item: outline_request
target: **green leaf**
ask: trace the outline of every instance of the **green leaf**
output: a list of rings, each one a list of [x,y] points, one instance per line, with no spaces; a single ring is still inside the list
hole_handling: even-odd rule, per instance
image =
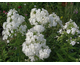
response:
[[[70,55],[67,56],[72,60],[76,60],[76,58],[75,58]]]
[[[58,57],[60,62],[63,62],[64,60],[64,58],[58,53],[56,53]]]

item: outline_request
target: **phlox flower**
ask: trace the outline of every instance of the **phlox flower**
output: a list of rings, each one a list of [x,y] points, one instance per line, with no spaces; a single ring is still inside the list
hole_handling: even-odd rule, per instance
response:
[[[40,31],[37,30],[42,30],[40,29],[45,28],[41,26],[43,25],[37,25],[35,26],[29,30],[28,31],[26,34],[26,38],[24,43],[22,45],[22,50],[25,55],[28,56],[31,61],[36,61],[38,58],[37,58],[38,56],[40,60],[41,58],[42,60],[49,57],[51,51],[47,45],[46,47],[46,39],[44,39],[44,35],[40,34]],[[45,50],[41,52],[40,51],[41,49]],[[45,30],[43,29],[43,30],[41,32]],[[42,53],[43,55],[44,56],[41,55]],[[35,57],[36,55],[37,57]],[[39,29],[39,27],[40,27],[40,28]],[[35,30],[36,30],[36,31],[35,32]]]
[[[74,46],[76,43],[75,41],[71,41],[71,43],[70,44]]]
[[[26,30],[27,26],[26,25],[22,25],[23,22],[25,22],[24,18],[25,19],[22,15],[17,14],[17,11],[14,9],[10,9],[7,15],[7,21],[3,23],[3,30],[2,34],[3,36],[3,40],[7,40],[7,44],[8,43],[10,42],[6,39],[11,38],[13,38],[11,37],[18,35],[16,33],[18,32],[23,34],[21,35],[25,35],[26,34]],[[13,35],[13,33],[14,33],[14,34]]]

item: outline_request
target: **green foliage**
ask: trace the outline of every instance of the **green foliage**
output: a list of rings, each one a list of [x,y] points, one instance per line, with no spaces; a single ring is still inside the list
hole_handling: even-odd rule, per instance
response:
[[[22,51],[22,43],[24,42],[25,38],[25,36],[21,36],[21,34],[17,34],[19,35],[17,37],[13,37],[15,38],[11,41],[12,42],[8,44],[4,42],[0,43],[0,61],[2,62],[6,62],[4,61],[9,62],[25,62],[25,58],[26,60],[27,58]]]
[[[0,10],[1,8],[0,13],[1,11],[0,16],[0,27],[2,27],[2,24],[6,21],[7,15],[4,13],[2,12],[4,11],[8,12],[11,9],[15,8],[18,12],[19,14],[24,16],[25,18],[26,24],[29,30],[32,27],[34,27],[30,25],[32,24],[30,24],[28,18],[29,20],[31,9],[35,7],[33,6],[36,5],[36,8],[43,8],[47,10],[48,10],[49,13],[55,12],[61,19],[63,22],[63,24],[68,21],[69,21],[70,17],[74,22],[75,20],[77,24],[80,28],[79,22],[80,16],[79,12],[80,13],[80,6],[79,8],[80,3],[75,3],[71,4],[69,1],[68,4],[64,7],[63,5],[62,7],[62,2],[11,2],[7,3],[5,2],[1,2],[0,5]],[[48,58],[44,60],[39,60],[35,62],[44,62],[42,61],[47,62],[78,62],[80,61],[79,57],[80,59],[80,44],[75,45],[75,47],[71,45],[70,44],[69,42],[71,41],[66,42],[66,39],[70,40],[68,39],[71,37],[77,36],[75,35],[73,36],[65,34],[60,36],[57,40],[57,38],[54,38],[58,35],[60,35],[56,32],[59,30],[60,26],[58,24],[58,26],[50,28],[48,30],[48,28],[41,34],[44,34],[44,36],[46,40],[47,45],[48,45],[51,50],[51,54],[50,54],[49,58]],[[9,44],[8,45],[5,41],[3,42],[2,43],[0,39],[0,62],[25,62],[25,58],[26,59],[27,59],[26,61],[29,62],[30,61],[27,56],[26,57],[22,51],[22,44],[25,40],[26,37],[25,36],[21,36],[21,35],[19,32],[16,38],[15,36]],[[80,38],[78,36],[77,41],[79,41],[80,43]],[[75,10],[78,11],[78,13],[74,12]],[[17,7],[21,6],[21,8],[19,8]],[[60,17],[63,16],[63,18]],[[1,32],[1,28],[0,30]],[[27,5],[24,5],[25,4]]]

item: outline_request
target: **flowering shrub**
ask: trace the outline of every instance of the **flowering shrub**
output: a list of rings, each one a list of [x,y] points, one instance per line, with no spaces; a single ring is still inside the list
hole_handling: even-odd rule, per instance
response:
[[[32,26],[33,25],[41,25],[46,26],[46,24],[48,28],[49,27],[56,26],[58,22],[62,27],[62,22],[58,16],[54,13],[53,13],[49,15],[48,11],[42,8],[42,10],[38,9],[38,10],[35,8],[34,7],[31,11],[29,20]]]
[[[62,45],[60,48],[61,48],[61,51],[63,49],[63,51],[62,52],[64,53],[61,55],[61,58],[62,58],[63,55],[66,59],[63,60],[63,58],[62,61],[66,60],[65,61],[71,61],[72,60],[72,61],[76,61],[75,56],[76,56],[76,58],[79,58],[79,54],[80,54],[79,50],[76,49],[79,49],[80,46],[80,31],[79,28],[75,22],[73,22],[73,20],[70,19],[71,20],[65,23],[65,25],[61,29],[59,29],[58,33],[60,34],[57,36],[57,40],[61,46]],[[66,57],[67,56],[67,58]],[[65,55],[64,55],[65,54]],[[66,54],[67,54],[67,55]],[[66,56],[65,55],[66,55]],[[61,59],[60,60],[61,60]],[[78,60],[79,61],[79,60]]]
[[[15,36],[18,35],[16,34],[20,32],[21,33],[23,34],[21,35],[25,35],[27,26],[26,25],[22,25],[22,24],[25,20],[24,21],[25,18],[21,15],[17,14],[17,11],[14,9],[12,9],[8,12],[7,17],[7,22],[4,22],[3,25],[3,29],[2,33],[3,37],[3,40],[7,40],[7,43],[9,43],[11,37],[12,39],[14,35]]]
[[[49,57],[49,55],[51,51],[47,45],[46,47],[46,39],[44,39],[44,35],[40,34],[41,33],[33,32],[29,31],[26,35],[26,39],[24,40],[27,40],[23,43],[22,47],[23,46],[22,50],[25,54],[25,55],[29,57],[30,60],[31,58],[31,61],[35,61],[38,60],[38,57],[43,60],[45,58]]]
[[[46,40],[45,40],[43,35],[41,34],[40,33],[44,31],[46,27],[47,29],[49,26],[49,28],[53,26],[56,26],[58,22],[61,26],[63,26],[62,23],[62,22],[59,18],[55,13],[49,15],[48,11],[42,8],[42,12],[39,8],[38,10],[35,8],[34,7],[31,11],[29,20],[31,24],[32,25],[36,25],[34,27],[27,31],[29,32],[26,34],[26,40],[23,44],[22,46],[23,46],[22,50],[25,54],[27,56],[32,60],[30,61],[35,61],[35,60],[39,59],[34,56],[40,57],[39,58],[40,59],[44,60],[42,59],[47,58],[48,58],[50,54],[51,51],[47,45],[46,47]]]
[[[80,32],[79,28],[75,22],[72,22],[74,21],[70,19],[70,21],[66,23],[65,24],[62,29],[59,30],[59,32],[61,35],[62,36],[58,37],[58,40],[62,38],[60,37],[64,37],[66,34],[66,37],[68,37],[68,38],[64,40],[66,41],[72,45],[75,45],[77,42],[79,45],[79,41],[78,43],[79,39],[77,41],[77,37],[78,39],[79,37]]]
[[[10,54],[10,53],[5,55],[7,56],[8,55],[16,55],[16,58],[18,55],[18,60],[31,61],[45,61],[43,62],[48,61],[68,61],[66,62],[71,61],[76,61],[76,58],[80,58],[79,57],[80,52],[78,50],[80,46],[80,32],[79,28],[75,22],[72,22],[74,21],[70,19],[70,21],[65,23],[65,25],[63,25],[61,19],[60,21],[59,15],[58,17],[55,13],[49,14],[48,11],[42,8],[42,9],[33,8],[31,11],[29,21],[31,25],[31,27],[32,28],[28,29],[26,24],[25,21],[25,17],[24,17],[21,15],[17,14],[17,11],[15,9],[11,9],[7,14],[7,22],[4,22],[3,25],[3,33],[2,31],[3,36],[3,40],[7,40],[7,43],[10,43],[6,45],[10,47],[11,48],[7,48],[8,51],[15,49],[16,53],[14,52]],[[4,56],[6,52],[4,48]],[[13,59],[8,58],[11,60]],[[22,49],[21,47],[22,44]],[[8,57],[4,57],[6,58]],[[7,59],[3,59],[5,60]],[[2,59],[1,60],[2,62]],[[25,60],[26,59],[28,60]]]

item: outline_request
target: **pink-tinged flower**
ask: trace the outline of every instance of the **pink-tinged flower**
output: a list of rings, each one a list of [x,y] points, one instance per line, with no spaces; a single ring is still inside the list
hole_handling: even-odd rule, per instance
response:
[[[7,12],[4,13],[7,14]]]
[[[17,7],[20,9],[21,7],[22,6]]]
[[[9,3],[6,4],[9,5]]]
[[[25,16],[28,16],[28,14],[25,14]]]
[[[78,12],[79,11],[76,11],[76,15]]]
[[[78,12],[78,10],[74,10],[73,13],[77,14]]]
[[[72,5],[73,5],[73,2],[69,3]]]
[[[3,11],[4,14],[6,11]]]

